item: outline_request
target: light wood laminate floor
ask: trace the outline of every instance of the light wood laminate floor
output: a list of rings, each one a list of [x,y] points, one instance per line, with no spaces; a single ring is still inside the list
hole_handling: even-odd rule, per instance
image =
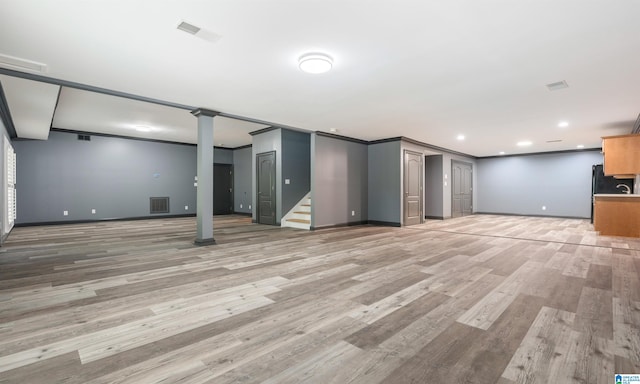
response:
[[[615,373],[640,373],[640,240],[597,236],[587,220],[478,215],[402,228],[367,226],[307,231],[257,225],[241,215],[214,218],[216,246],[194,247],[195,218],[188,218],[15,228],[0,252],[0,383],[367,383],[610,383]]]

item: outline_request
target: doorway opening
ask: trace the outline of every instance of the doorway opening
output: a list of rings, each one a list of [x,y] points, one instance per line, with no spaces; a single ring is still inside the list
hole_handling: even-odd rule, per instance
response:
[[[225,215],[234,213],[233,202],[233,174],[232,165],[228,164],[214,164],[213,179],[214,180],[213,187],[213,215]]]

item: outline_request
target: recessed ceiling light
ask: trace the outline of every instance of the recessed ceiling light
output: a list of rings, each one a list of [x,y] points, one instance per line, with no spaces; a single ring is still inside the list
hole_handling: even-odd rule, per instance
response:
[[[517,142],[517,146],[528,146],[532,145],[532,142],[530,141],[519,141],[521,142]]]
[[[570,124],[566,121],[562,121],[558,123],[558,127],[562,128],[570,126],[568,125]]]
[[[338,131],[337,130],[336,128],[332,128],[331,127],[330,132],[334,133]]]
[[[136,131],[143,132],[150,132],[152,131],[152,127],[140,125],[135,127]]]
[[[584,145],[580,144],[576,146],[576,148],[581,149],[585,147]]]
[[[563,80],[563,81],[556,82],[552,83],[546,85],[547,87],[550,91],[554,91],[566,88],[568,88],[568,86],[567,82]]]
[[[499,155],[503,155],[506,153],[504,151],[500,151],[499,154]]]
[[[465,139],[465,136],[461,134],[457,136],[457,140],[461,140],[460,141]]]
[[[299,67],[302,71],[312,74],[318,74],[325,73],[332,69],[333,61],[331,57],[325,54],[319,53],[309,53],[300,57],[298,61]]]

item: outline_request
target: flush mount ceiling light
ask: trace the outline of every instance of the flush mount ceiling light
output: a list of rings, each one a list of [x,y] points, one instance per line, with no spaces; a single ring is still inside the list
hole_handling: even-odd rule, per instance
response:
[[[528,146],[532,145],[532,142],[530,141],[519,141],[521,142],[517,142],[517,146]]]
[[[568,125],[570,124],[566,121],[562,121],[558,123],[558,127],[562,128],[570,126]]]
[[[576,148],[581,149],[583,149],[585,146],[581,144],[580,144],[576,146]]]
[[[142,125],[139,125],[135,127],[136,131],[143,132],[151,132],[152,130],[152,128],[151,127]]]
[[[465,139],[465,136],[461,134],[457,136],[457,140],[460,140],[461,141]]]
[[[318,74],[325,73],[332,69],[333,61],[331,57],[325,54],[319,53],[308,53],[300,57],[298,61],[299,67],[304,72],[312,74]]]
[[[500,151],[499,154],[500,155],[505,155],[505,152],[504,151]]]
[[[336,133],[338,130],[335,128],[331,128],[330,131],[332,133]]]

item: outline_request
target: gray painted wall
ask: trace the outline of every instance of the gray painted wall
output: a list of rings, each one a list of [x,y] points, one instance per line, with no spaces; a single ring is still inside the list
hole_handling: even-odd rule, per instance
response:
[[[282,183],[280,187],[282,191],[282,215],[286,215],[311,189],[311,148],[310,139],[311,135],[307,133],[283,129],[281,130],[282,148]],[[287,178],[291,184],[286,184]]]
[[[214,163],[219,164],[233,164],[233,160],[234,152],[232,149],[216,147],[214,149]]]
[[[368,145],[312,134],[311,139],[312,154],[311,158],[312,176],[312,226],[316,228],[368,221]]]
[[[275,151],[276,153],[276,222],[279,226],[282,216],[282,188],[278,187],[282,185],[282,148],[281,129],[276,129],[252,136],[252,156],[251,161],[252,165],[252,191],[251,195],[252,203],[252,208],[256,206],[256,198],[255,194],[256,188],[256,156],[261,153]],[[252,217],[255,222],[257,219],[256,214],[256,210],[252,209]]]
[[[196,170],[196,147],[187,145],[159,143],[98,136],[92,136],[90,141],[79,141],[75,133],[51,132],[47,141],[15,141],[14,145],[17,155],[17,223],[61,222],[65,221],[141,217],[151,216],[149,212],[149,196],[170,196],[170,214],[196,214],[196,188],[193,183]],[[95,214],[90,213],[92,209],[96,210]],[[68,216],[62,214],[66,209]]]
[[[478,212],[590,218],[591,208],[591,165],[602,163],[603,157],[599,151],[578,152],[482,159],[477,160],[477,172],[479,176],[476,184],[479,198],[477,206]],[[547,210],[542,210],[542,206],[546,206]]]
[[[443,155],[431,155],[425,157],[425,215],[431,217],[440,218],[444,218],[443,207]]]
[[[368,220],[383,222],[401,224],[401,145],[400,141],[393,141],[384,143],[372,144],[368,146]]]
[[[78,141],[76,133],[52,132],[48,141],[13,141],[17,156],[18,224],[115,218],[150,217],[148,200],[149,196],[169,196],[171,200],[171,214],[194,214],[196,189],[193,185],[196,163],[194,146],[92,136],[91,141]],[[402,146],[400,141],[367,145],[326,137],[279,129],[253,136],[253,147],[236,150],[215,148],[215,163],[234,164],[234,203],[236,212],[254,213],[248,206],[255,207],[255,154],[276,150],[277,222],[281,220],[286,205],[292,207],[313,184],[314,228],[369,220],[393,223],[401,223],[401,192]],[[602,162],[602,155],[597,151],[506,157],[475,160],[448,154],[427,156],[425,166],[425,215],[450,217],[451,201],[451,159],[471,162],[474,166],[474,211],[511,214],[586,217],[590,216],[591,165]],[[4,166],[4,149],[0,147],[0,166]],[[6,200],[6,188],[1,188],[0,199]],[[290,178],[292,184],[284,185],[284,178]],[[6,129],[2,126],[1,134],[6,136]],[[63,216],[64,209],[70,212],[68,216]]]
[[[118,218],[150,217],[148,198],[152,196],[170,196],[170,215],[196,214],[196,189],[193,184],[196,170],[196,147],[191,145],[151,142],[93,135],[90,141],[78,141],[76,134],[53,131],[47,141],[18,141],[14,144],[18,158],[18,224],[84,220],[98,220]],[[245,148],[245,162],[239,154],[239,170],[234,170],[234,189],[237,201],[243,201],[237,194],[246,192],[245,213],[248,209],[251,183],[250,158],[250,148]],[[220,147],[214,149],[214,162],[220,164],[234,164],[234,150]],[[69,212],[69,216],[62,216],[65,209]],[[96,210],[96,214],[91,213],[92,208]]]
[[[234,191],[234,211],[241,213],[251,213],[250,207],[252,203],[252,151],[252,147],[238,149],[233,151]]]

